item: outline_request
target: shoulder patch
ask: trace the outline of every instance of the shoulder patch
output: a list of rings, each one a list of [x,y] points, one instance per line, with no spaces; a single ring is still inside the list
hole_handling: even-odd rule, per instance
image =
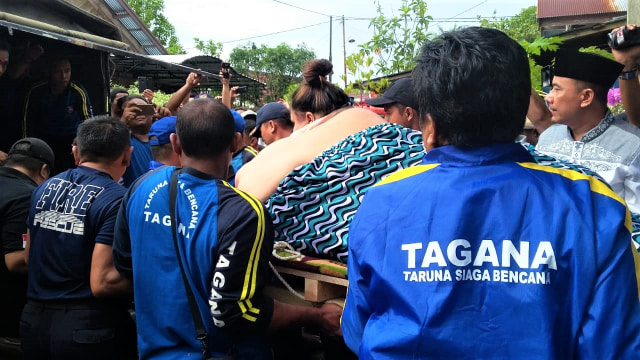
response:
[[[395,182],[420,174],[424,172],[433,169],[441,164],[429,164],[427,165],[418,165],[414,166],[404,169],[398,171],[388,176],[373,186],[375,187]]]

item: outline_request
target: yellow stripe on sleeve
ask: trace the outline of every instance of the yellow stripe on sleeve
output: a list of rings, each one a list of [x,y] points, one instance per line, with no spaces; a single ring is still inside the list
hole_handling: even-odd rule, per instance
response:
[[[90,118],[88,111],[87,103],[87,99],[84,91],[79,86],[72,82],[70,82],[71,87],[72,87],[80,93],[82,100],[82,111],[85,118],[86,119]]]
[[[247,201],[258,214],[258,227],[256,233],[256,237],[250,254],[249,265],[247,268],[243,285],[243,290],[240,299],[241,300],[252,298],[255,292],[257,272],[257,264],[259,260],[259,250],[261,247],[264,239],[265,227],[265,219],[264,210],[258,201],[250,195],[243,192],[230,185],[229,183],[222,181],[226,186],[232,189]]]

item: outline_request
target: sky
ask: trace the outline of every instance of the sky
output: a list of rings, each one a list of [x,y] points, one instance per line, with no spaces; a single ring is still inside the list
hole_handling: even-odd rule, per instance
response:
[[[164,0],[165,6],[164,14],[174,26],[180,42],[189,54],[198,55],[199,51],[194,47],[193,37],[197,37],[203,40],[211,39],[223,43],[222,59],[227,60],[233,47],[254,43],[259,46],[263,44],[272,47],[284,42],[293,47],[303,43],[313,50],[318,58],[330,58],[330,39],[332,39],[331,53],[334,66],[333,82],[338,82],[343,71],[344,49],[347,56],[358,51],[358,45],[370,40],[373,32],[368,28],[369,20],[358,20],[349,18],[371,18],[377,15],[374,0],[324,0],[320,1],[298,0],[234,0],[227,2],[216,0]],[[479,25],[475,16],[490,17],[494,16],[501,17],[512,16],[518,13],[524,8],[537,4],[537,0],[427,0],[427,13],[434,18],[429,27],[430,31],[438,34],[441,27],[444,31],[455,25],[462,26]],[[403,0],[378,0],[387,18],[397,15]],[[345,40],[343,49],[342,18],[343,14],[347,19],[345,23]],[[329,15],[333,15],[333,29],[330,33]]]

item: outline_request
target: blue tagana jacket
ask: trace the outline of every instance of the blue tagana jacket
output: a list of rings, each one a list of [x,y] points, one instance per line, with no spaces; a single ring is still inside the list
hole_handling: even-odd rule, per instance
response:
[[[344,339],[348,346],[363,359],[640,359],[640,305],[637,274],[639,259],[630,242],[631,222],[629,212],[623,200],[601,181],[570,169],[538,165],[526,149],[516,143],[469,149],[447,146],[431,150],[419,165],[390,175],[367,192],[350,228],[348,276],[350,284],[342,320]]]

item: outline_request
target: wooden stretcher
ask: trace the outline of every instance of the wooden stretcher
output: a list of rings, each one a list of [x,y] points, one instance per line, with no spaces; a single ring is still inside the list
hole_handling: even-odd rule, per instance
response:
[[[331,299],[345,297],[348,285],[348,281],[346,277],[346,264],[331,260],[316,258],[307,256],[303,256],[299,259],[281,260],[272,257],[272,262],[276,270],[280,273],[304,279],[304,296],[306,301],[315,302],[322,302]]]

